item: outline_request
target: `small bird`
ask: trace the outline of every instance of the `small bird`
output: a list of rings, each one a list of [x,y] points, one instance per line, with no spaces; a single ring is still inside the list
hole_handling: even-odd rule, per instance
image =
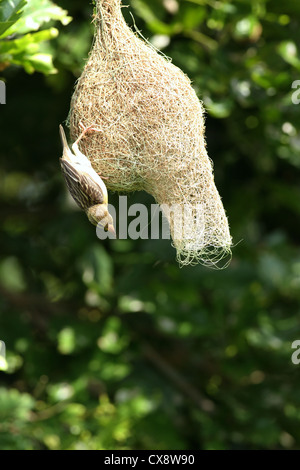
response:
[[[60,159],[61,168],[68,188],[71,195],[79,207],[85,211],[90,222],[96,226],[99,224],[107,231],[116,236],[112,217],[108,211],[108,196],[107,189],[103,181],[93,168],[90,161],[78,148],[78,143],[85,133],[91,130],[97,130],[90,127],[85,128],[80,124],[84,130],[72,146],[72,152],[69,148],[63,127],[60,124],[59,129],[63,147],[63,155]]]

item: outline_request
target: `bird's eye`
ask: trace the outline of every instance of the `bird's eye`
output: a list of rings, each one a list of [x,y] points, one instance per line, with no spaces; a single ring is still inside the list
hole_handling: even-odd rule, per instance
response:
[[[104,227],[104,231],[107,232],[108,230],[108,224]]]

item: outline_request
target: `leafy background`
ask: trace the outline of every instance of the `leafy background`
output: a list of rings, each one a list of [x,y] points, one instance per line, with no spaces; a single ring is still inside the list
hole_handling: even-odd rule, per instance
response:
[[[292,342],[300,338],[300,263],[299,106],[292,103],[292,83],[300,78],[299,32],[300,24],[300,3],[293,0],[178,0],[128,0],[123,14],[132,26],[131,11],[141,32],[189,75],[207,110],[207,148],[215,164],[215,178],[229,218],[235,245],[231,267],[220,272],[198,267],[178,269],[168,240],[123,240],[99,242],[85,216],[69,201],[57,162],[61,152],[57,126],[67,118],[73,87],[87,56],[92,38],[92,4],[78,0],[57,0],[58,6],[47,0],[0,0],[0,78],[6,82],[6,105],[1,105],[0,188],[1,233],[0,244],[0,339],[6,342],[7,362],[2,360],[0,376],[0,449],[300,449],[300,367],[291,363]],[[135,193],[129,200],[151,204],[152,199],[144,193]]]

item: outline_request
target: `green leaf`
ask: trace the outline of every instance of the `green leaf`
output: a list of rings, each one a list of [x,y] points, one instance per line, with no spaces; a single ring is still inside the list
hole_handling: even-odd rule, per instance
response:
[[[63,25],[67,25],[73,19],[67,15],[67,11],[61,8],[49,0],[27,0],[27,4],[24,10],[21,18],[9,29],[9,34],[23,34],[27,33],[31,31],[36,31],[45,23],[47,23],[52,20],[56,21],[60,21]]]
[[[152,5],[145,2],[141,0],[133,0],[133,5],[136,11],[142,19],[143,18],[148,24],[148,26],[151,31],[156,34],[162,34],[171,36],[179,32],[182,28],[179,23],[169,24],[166,23],[161,20],[158,14],[159,10],[157,9],[158,5]]]
[[[17,258],[10,256],[1,261],[0,266],[0,281],[2,285],[14,292],[22,292],[25,288],[26,284],[22,270],[22,268]]]
[[[106,295],[110,293],[112,288],[113,280],[113,269],[111,259],[107,254],[107,253],[101,245],[96,245],[86,252],[82,258],[81,263],[83,270],[84,268],[83,277],[83,281],[92,291]]]
[[[5,0],[4,5],[0,7],[0,64],[8,65],[13,64],[22,66],[28,74],[37,71],[47,74],[51,74],[57,72],[52,63],[52,55],[43,51],[41,43],[57,37],[58,33],[57,29],[51,28],[33,33],[29,32],[38,30],[43,24],[52,21],[59,21],[65,25],[69,23],[72,18],[67,15],[67,11],[62,9],[49,0],[18,0]],[[1,38],[7,37],[13,35],[13,39],[7,40],[1,40]]]
[[[196,7],[191,7],[185,10],[182,15],[182,22],[185,30],[191,30],[195,28],[204,21],[204,20],[206,16],[206,12],[204,8],[199,8],[198,6]]]
[[[58,342],[58,349],[61,353],[66,355],[70,354],[74,351],[75,347],[75,334],[73,329],[69,327],[66,327],[60,331],[57,338]]]
[[[151,9],[151,4],[147,4],[149,3],[142,1],[144,0],[133,0],[132,3],[136,12],[137,12],[139,16],[149,23],[155,23],[158,19],[157,15],[156,14],[156,10],[155,13],[152,7]]]
[[[2,43],[0,41],[0,54],[8,53],[13,55],[24,50],[37,52],[38,46],[40,42],[49,40],[58,36],[58,31],[55,27],[50,29],[41,31],[31,34],[27,34],[20,38],[10,41],[6,41]]]
[[[233,103],[231,99],[227,99],[223,101],[215,102],[209,97],[204,97],[204,101],[206,108],[210,115],[217,118],[224,118],[228,117],[231,113],[233,107]]]
[[[279,54],[285,61],[286,62],[294,67],[298,70],[300,70],[300,60],[298,56],[298,50],[296,44],[292,41],[284,41],[282,42],[281,42],[278,48],[278,52]]]
[[[23,8],[26,6],[26,0],[4,0],[0,8],[0,38],[6,32],[5,36],[11,33],[6,31],[8,30],[21,18]]]
[[[28,59],[27,66],[27,70],[25,66],[25,70],[29,73],[34,73],[32,72],[37,71],[46,74],[46,75],[51,74],[57,73],[57,69],[53,66],[52,56],[49,54],[45,54],[39,53],[34,55],[33,55]]]
[[[22,395],[17,389],[10,389],[0,388],[0,420],[1,424],[7,421],[12,419],[17,420],[18,424],[23,421],[25,422],[28,420],[30,411],[34,405],[34,399],[30,395],[23,393]]]
[[[234,35],[238,40],[248,39],[256,41],[260,36],[262,28],[260,23],[255,16],[251,15],[244,17],[237,21],[235,25],[234,31]]]
[[[27,73],[33,73],[35,70],[46,74],[56,73],[56,70],[53,65],[52,60],[52,55],[43,53],[40,50],[40,43],[51,39],[58,36],[58,31],[55,27],[50,29],[31,34],[30,33],[18,39],[0,43],[0,62],[5,62],[7,61],[13,64],[23,66]]]

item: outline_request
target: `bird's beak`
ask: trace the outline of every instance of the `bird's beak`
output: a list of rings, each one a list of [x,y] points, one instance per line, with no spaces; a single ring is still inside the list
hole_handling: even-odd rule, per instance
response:
[[[66,159],[66,157],[70,157],[71,151],[68,145],[68,144],[64,130],[61,124],[59,127],[59,128],[61,140],[63,148],[63,155]]]
[[[115,230],[113,225],[111,224],[109,224],[107,230],[108,231],[113,234],[114,238],[117,238]]]

